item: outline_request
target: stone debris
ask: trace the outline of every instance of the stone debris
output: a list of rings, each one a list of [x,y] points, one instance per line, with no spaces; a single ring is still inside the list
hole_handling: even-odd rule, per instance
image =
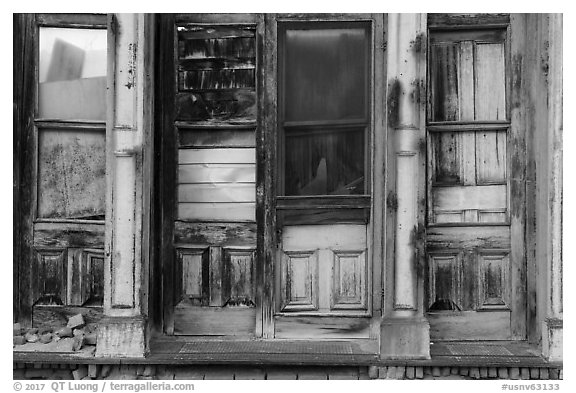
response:
[[[24,336],[14,336],[13,339],[13,345],[19,345],[17,346],[24,345],[26,342],[26,340]]]
[[[15,351],[32,352],[76,352],[80,355],[85,356],[93,356],[96,348],[98,325],[95,323],[86,324],[81,313],[68,318],[68,326],[62,327],[63,326],[56,327],[44,326],[32,328],[23,328],[20,323],[13,323],[13,347]]]
[[[52,337],[53,337],[52,333],[48,332],[43,334],[40,337],[40,342],[44,344],[46,344],[52,341]]]
[[[69,318],[67,325],[67,327],[72,328],[70,329],[80,328],[84,327],[85,323],[84,319],[82,314],[77,314]]]
[[[60,329],[58,329],[54,334],[61,338],[68,337],[73,337],[73,332],[71,328],[69,327],[64,327]]]
[[[38,341],[39,341],[39,337],[37,334],[33,333],[26,333],[25,338],[27,342],[34,343]]]

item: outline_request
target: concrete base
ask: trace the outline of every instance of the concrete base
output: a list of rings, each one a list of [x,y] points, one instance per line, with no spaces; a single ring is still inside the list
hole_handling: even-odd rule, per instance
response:
[[[430,359],[430,344],[429,333],[430,327],[428,321],[423,317],[415,317],[413,318],[392,318],[384,319],[381,324],[380,349],[380,357],[383,359]]]
[[[549,318],[543,322],[542,329],[542,353],[545,358],[550,361],[563,361],[563,319]]]
[[[146,340],[146,324],[144,318],[140,317],[106,317],[101,320],[99,324],[96,351],[95,357],[104,358],[126,358],[145,357],[147,353]]]

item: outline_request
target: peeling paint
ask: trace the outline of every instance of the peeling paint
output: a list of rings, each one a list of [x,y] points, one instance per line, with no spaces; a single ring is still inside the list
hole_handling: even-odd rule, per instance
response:
[[[397,211],[398,207],[398,200],[397,195],[394,191],[390,191],[386,200],[387,208],[393,211]]]
[[[410,47],[418,54],[425,53],[426,49],[426,36],[424,32],[420,32],[415,38],[415,39],[410,42]]]
[[[396,77],[389,85],[389,90],[387,102],[387,113],[388,123],[390,127],[396,127],[399,123],[400,101],[400,97],[402,93],[402,86],[400,80]]]

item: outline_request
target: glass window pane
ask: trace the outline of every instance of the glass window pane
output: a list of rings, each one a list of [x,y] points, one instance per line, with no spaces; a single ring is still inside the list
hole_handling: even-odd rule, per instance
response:
[[[104,121],[106,117],[105,103],[106,83],[106,64],[107,32],[103,29],[42,28],[40,27],[39,50],[39,118],[45,118],[71,120],[99,120]]]
[[[318,131],[304,130],[300,132],[286,132],[286,138],[285,164],[286,172],[285,195],[339,195],[364,194],[364,129],[334,131],[330,130]]]
[[[367,117],[367,82],[369,51],[368,46],[368,30],[362,27],[352,28],[326,28],[288,29],[285,33],[283,72],[284,76],[284,120],[289,121],[363,119]]]

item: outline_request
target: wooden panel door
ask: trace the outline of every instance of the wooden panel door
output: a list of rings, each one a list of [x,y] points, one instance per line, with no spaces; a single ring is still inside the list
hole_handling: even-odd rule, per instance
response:
[[[168,334],[204,336],[254,336],[256,329],[255,266],[256,234],[256,143],[255,139],[256,117],[257,18],[253,15],[163,15],[160,19],[161,45],[160,77],[163,95],[162,168],[163,215],[167,224],[163,229],[165,275],[164,331]]]
[[[498,29],[474,30],[440,30],[431,32],[429,53],[430,97],[427,144],[428,148],[428,204],[427,255],[428,263],[427,296],[428,317],[431,325],[431,339],[456,340],[507,340],[522,337],[521,332],[524,326],[525,304],[522,288],[526,284],[522,273],[525,260],[511,252],[522,236],[521,228],[511,220],[511,209],[521,209],[522,199],[511,193],[511,178],[521,179],[521,168],[510,168],[510,157],[518,153],[511,150],[511,123],[508,113],[507,28]]]
[[[267,31],[278,45],[267,49],[276,53],[277,69],[273,67],[266,70],[278,74],[278,91],[269,93],[277,98],[276,126],[277,133],[274,201],[277,249],[274,268],[275,282],[274,297],[273,338],[300,339],[371,338],[373,295],[371,199],[372,188],[371,165],[374,153],[371,144],[374,134],[372,110],[374,92],[372,83],[375,37],[381,37],[382,20],[378,17],[344,17],[323,21],[321,17],[312,22],[297,16],[283,15],[277,18],[269,17]]]
[[[22,55],[25,59],[20,70],[24,85],[17,88],[23,101],[18,103],[22,112],[19,120],[22,144],[19,155],[23,169],[20,187],[22,197],[20,201],[23,254],[19,261],[20,319],[35,326],[64,326],[71,315],[82,313],[89,324],[102,318],[104,275],[104,225],[106,186],[106,107],[105,103],[107,51],[106,15],[51,14],[23,14],[18,17]]]

